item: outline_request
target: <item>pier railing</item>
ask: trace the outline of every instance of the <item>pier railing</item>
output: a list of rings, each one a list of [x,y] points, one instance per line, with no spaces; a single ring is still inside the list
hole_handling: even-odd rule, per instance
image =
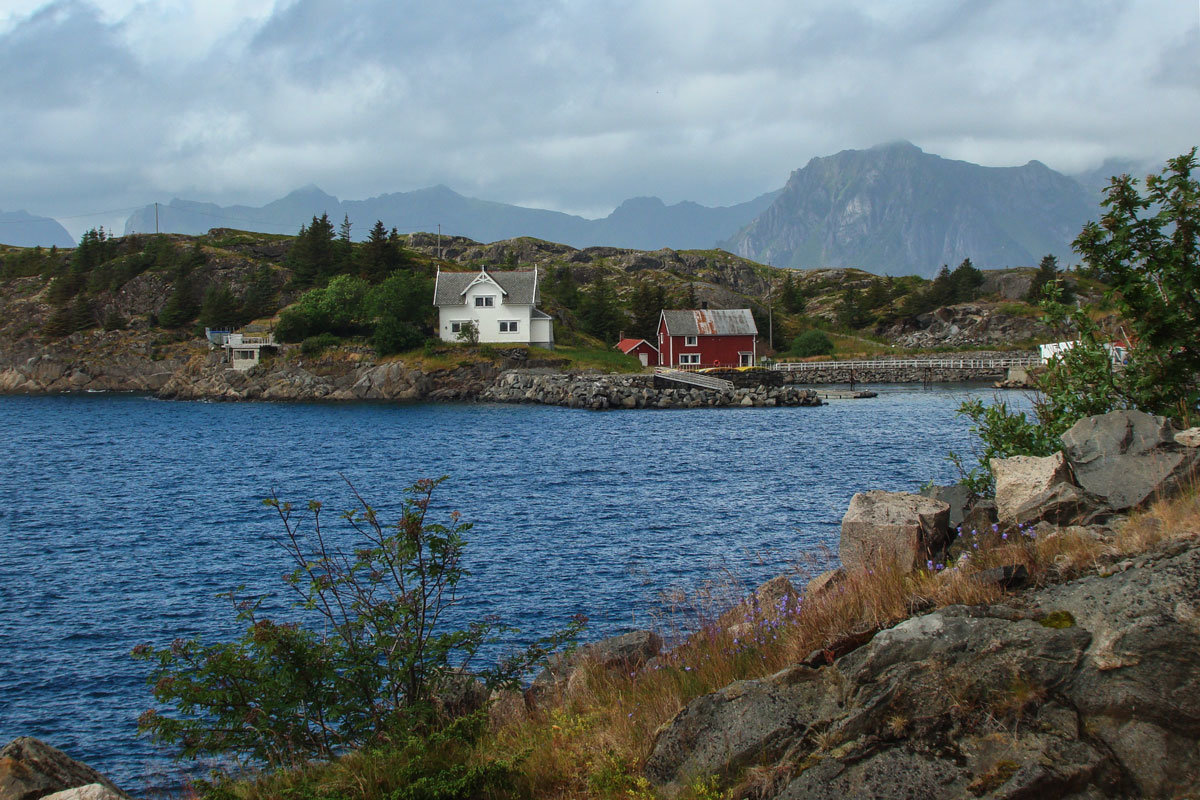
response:
[[[701,373],[681,370],[665,367],[656,367],[654,371],[655,376],[680,383],[720,391],[730,391],[735,387],[731,381]]]
[[[772,364],[771,368],[778,371],[799,372],[838,369],[866,370],[899,369],[986,369],[999,371],[1014,367],[1026,367],[1038,365],[1042,361],[1036,356],[1019,356],[1021,357],[976,359],[964,358],[894,359],[797,362],[782,361]]]

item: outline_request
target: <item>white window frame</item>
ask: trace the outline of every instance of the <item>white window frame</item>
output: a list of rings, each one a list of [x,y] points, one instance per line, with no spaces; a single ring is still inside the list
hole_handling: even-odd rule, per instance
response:
[[[739,351],[739,366],[753,366],[753,361],[754,353],[751,351]]]
[[[476,308],[493,308],[495,305],[495,295],[481,295],[475,297],[475,301],[474,304]]]
[[[450,321],[450,328],[451,332],[456,334],[461,332],[464,325],[473,324],[473,320]]]
[[[698,336],[685,336],[684,346],[698,346]]]
[[[699,353],[681,353],[679,356],[679,365],[700,365],[701,361],[700,362],[701,354]]]
[[[499,323],[499,333],[519,333],[519,320],[500,320]]]

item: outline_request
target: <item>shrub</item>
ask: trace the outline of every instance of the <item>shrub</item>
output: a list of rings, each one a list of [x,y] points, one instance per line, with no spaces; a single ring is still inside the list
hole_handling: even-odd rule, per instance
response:
[[[834,351],[834,344],[825,332],[817,329],[809,329],[800,334],[794,339],[790,352],[801,357],[806,357],[822,355],[831,355]]]
[[[305,338],[301,344],[301,351],[305,356],[312,357],[318,355],[326,349],[340,344],[340,339],[332,334],[328,333],[324,333],[311,337]]]
[[[417,327],[411,323],[392,315],[386,315],[378,321],[371,339],[372,346],[380,357],[412,349],[421,344],[425,337]]]
[[[453,511],[448,526],[428,520],[431,497],[444,478],[422,480],[407,489],[399,521],[389,525],[355,492],[360,507],[341,515],[361,544],[345,551],[335,548],[321,521],[321,503],[308,503],[311,532],[304,534],[291,505],[273,497],[263,502],[278,513],[285,532],[284,546],[296,569],[284,579],[297,598],[295,605],[321,624],[313,630],[297,622],[277,622],[259,614],[262,598],[245,598],[229,592],[238,620],[247,627],[238,641],[214,644],[181,639],[162,649],[140,644],[132,655],[153,665],[149,680],[157,702],[174,707],[175,716],[148,710],[139,718],[139,729],[161,742],[179,746],[179,757],[224,753],[277,766],[301,764],[312,758],[328,759],[347,750],[407,741],[414,735],[426,738],[445,727],[435,714],[432,693],[437,686],[470,667],[480,648],[507,630],[491,617],[448,631],[443,618],[456,601],[459,584],[467,574],[461,562],[469,525]],[[487,687],[514,686],[533,663],[578,634],[585,621],[583,617],[480,674]]]

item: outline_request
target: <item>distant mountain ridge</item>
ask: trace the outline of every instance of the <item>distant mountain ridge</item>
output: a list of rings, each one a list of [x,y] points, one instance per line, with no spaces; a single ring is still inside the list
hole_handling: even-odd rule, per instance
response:
[[[0,244],[23,247],[45,246],[73,247],[75,242],[67,230],[56,219],[32,215],[23,210],[12,212],[0,212]]]
[[[1086,221],[1098,217],[1097,196],[1078,182],[1033,160],[1021,167],[995,168],[933,156],[906,141],[860,150],[849,150],[813,160],[793,174],[770,207],[721,246],[743,257],[778,266],[802,268],[857,267],[880,273],[934,276],[944,263],[953,267],[967,257],[981,269],[1036,264],[1044,254],[1054,254],[1064,265],[1077,260],[1069,246]]]
[[[237,227],[261,232],[294,234],[315,215],[327,213],[336,227],[346,215],[351,220],[353,239],[362,240],[377,219],[403,233],[437,231],[485,242],[528,236],[578,247],[605,246],[650,250],[710,248],[754,219],[775,197],[770,192],[752,200],[727,207],[706,207],[689,201],[667,206],[657,197],[640,197],[625,201],[607,217],[593,220],[561,212],[517,206],[463,196],[443,185],[413,191],[387,194],[359,201],[341,201],[310,184],[264,206],[222,206],[179,199],[158,206],[158,231],[200,235],[215,227]],[[155,231],[155,208],[152,204],[132,214],[126,222],[125,233]]]

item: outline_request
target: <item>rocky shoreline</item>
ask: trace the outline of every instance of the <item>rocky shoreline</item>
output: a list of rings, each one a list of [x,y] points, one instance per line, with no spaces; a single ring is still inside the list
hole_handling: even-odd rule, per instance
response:
[[[231,369],[220,351],[210,351],[205,344],[193,341],[157,342],[147,339],[129,340],[116,333],[96,331],[48,351],[25,341],[0,348],[0,394],[53,394],[99,392],[149,393],[164,399],[228,401],[351,401],[406,402],[470,401],[556,405],[597,410],[659,408],[808,406],[822,403],[816,391],[802,387],[869,382],[961,382],[994,380],[997,374],[985,369],[851,371],[828,367],[816,373],[778,375],[779,385],[747,385],[741,380],[731,392],[664,383],[647,374],[604,374],[592,371],[564,372],[565,360],[500,358],[494,361],[465,359],[453,366],[426,370],[397,360],[377,363],[369,350],[341,349],[307,358],[291,347],[246,372]],[[973,358],[987,358],[993,354],[972,354]]]

